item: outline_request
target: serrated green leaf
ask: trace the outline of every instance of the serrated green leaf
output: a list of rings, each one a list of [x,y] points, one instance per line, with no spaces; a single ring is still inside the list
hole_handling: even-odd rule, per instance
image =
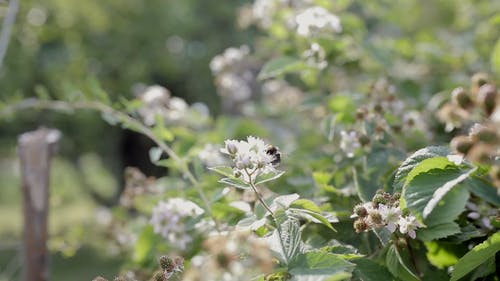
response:
[[[498,233],[493,234],[489,239],[480,244],[476,246],[470,251],[461,258],[459,260],[455,266],[453,272],[452,272],[450,281],[455,281],[463,277],[493,256],[500,250],[500,232],[496,232]]]
[[[278,259],[286,265],[288,265],[296,256],[302,252],[303,246],[301,239],[301,235],[299,222],[296,219],[287,217],[283,222],[278,224],[278,228],[273,231],[272,235],[263,239],[269,244],[270,249],[276,254]]]
[[[443,238],[460,232],[460,228],[457,223],[452,222],[448,222],[448,223],[439,224],[426,227],[427,228],[422,228],[417,230],[417,238],[423,241],[430,241]]]
[[[394,181],[393,192],[401,192],[406,181],[406,177],[410,172],[412,170],[421,162],[426,159],[431,158],[442,156],[446,156],[451,152],[446,147],[437,146],[433,146],[425,148],[419,150],[406,159],[398,169],[395,175]]]
[[[309,68],[302,59],[284,56],[284,57],[275,58],[265,64],[259,74],[257,79],[261,80],[270,78],[282,75],[288,73],[300,71]]]
[[[293,201],[290,207],[301,209],[308,210],[312,212],[321,213],[321,209],[312,201],[307,199],[298,199],[294,201]]]
[[[289,272],[292,276],[291,280],[298,281],[323,281],[344,280],[350,278],[355,266],[353,263],[346,261],[334,254],[321,251],[313,251],[298,255],[296,259],[289,265]]]
[[[404,281],[420,281],[420,278],[415,275],[404,262],[396,246],[392,244],[387,251],[386,260],[386,265],[389,271],[396,277]]]
[[[240,179],[236,178],[223,178],[218,181],[221,183],[226,184],[233,187],[246,190],[246,189],[250,189],[250,185],[244,181]]]
[[[382,281],[380,280],[389,281],[394,280],[394,278],[388,270],[384,267],[367,258],[360,258],[362,259],[357,259],[352,262],[356,264],[356,267],[353,272],[355,277],[362,281]]]
[[[408,174],[405,181],[405,184],[411,181],[414,177],[418,175],[426,172],[432,169],[444,169],[450,166],[455,166],[455,164],[447,159],[447,157],[440,156],[438,157],[434,157],[426,159],[425,159],[416,165],[415,166]]]
[[[336,231],[335,230],[328,219],[323,216],[322,214],[305,209],[290,208],[289,211],[296,215],[303,217],[316,223],[320,223],[324,225],[334,231]]]
[[[407,184],[403,193],[403,197],[406,203],[406,207],[409,209],[429,226],[451,222],[464,210],[465,204],[469,196],[468,192],[463,186],[459,185],[460,181],[458,179],[464,174],[460,170],[452,169],[434,169],[422,174],[415,176],[413,180]],[[431,207],[427,207],[434,196],[436,191],[440,188],[447,185],[449,183],[454,187],[448,191],[442,196],[440,196],[439,204],[433,205],[430,212],[424,214],[424,210]]]

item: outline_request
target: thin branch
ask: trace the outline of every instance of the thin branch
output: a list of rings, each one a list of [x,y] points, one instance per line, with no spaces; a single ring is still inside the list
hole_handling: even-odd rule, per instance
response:
[[[34,99],[28,99],[19,103],[8,106],[1,111],[0,112],[0,116],[13,114],[17,111],[29,109],[46,109],[71,113],[75,110],[82,109],[86,109],[95,110],[105,114],[109,114],[119,119],[121,123],[130,125],[133,128],[138,132],[148,137],[163,151],[172,159],[178,163],[183,174],[191,183],[195,188],[205,206],[210,217],[212,218],[216,225],[217,230],[219,230],[218,222],[214,216],[210,203],[197,180],[191,172],[186,162],[173,151],[166,143],[156,136],[151,129],[132,117],[103,103],[83,101],[70,103],[65,101],[42,100]]]
[[[10,0],[7,12],[3,22],[2,29],[0,33],[0,69],[2,68],[3,62],[9,43],[11,35],[12,28],[15,22],[16,16],[19,9],[19,4],[18,0]]]

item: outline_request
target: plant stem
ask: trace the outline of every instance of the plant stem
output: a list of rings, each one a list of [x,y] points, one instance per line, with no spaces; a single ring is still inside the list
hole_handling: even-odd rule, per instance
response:
[[[84,109],[96,110],[102,113],[109,114],[120,120],[122,124],[130,125],[132,129],[148,137],[163,151],[172,159],[179,164],[180,169],[183,174],[191,183],[195,188],[206,208],[209,215],[214,222],[217,230],[219,231],[220,229],[218,222],[215,218],[209,201],[201,188],[199,183],[189,169],[187,163],[176,154],[164,141],[157,137],[151,129],[132,117],[103,103],[83,101],[71,103],[64,101],[38,100],[36,99],[29,99],[7,108],[0,112],[0,116],[13,113],[17,111],[31,108],[42,109],[46,109],[58,111],[71,112],[75,110]]]
[[[413,250],[408,239],[408,237],[405,237],[407,247],[409,251],[411,261],[413,265],[418,276],[421,277],[423,276],[417,264],[415,255]]]

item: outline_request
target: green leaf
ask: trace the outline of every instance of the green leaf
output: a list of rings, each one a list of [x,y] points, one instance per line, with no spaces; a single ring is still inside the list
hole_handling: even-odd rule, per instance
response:
[[[283,223],[279,224],[277,229],[273,233],[271,236],[264,238],[268,243],[271,249],[284,264],[288,265],[296,256],[302,252],[303,245],[301,239],[301,235],[299,222],[293,218],[287,218]]]
[[[213,167],[207,168],[210,170],[220,174],[226,177],[234,177],[233,172],[233,168],[225,166],[216,166],[218,167]]]
[[[261,80],[270,78],[285,74],[287,73],[296,72],[309,68],[309,67],[302,59],[296,58],[284,56],[284,57],[275,58],[265,64],[259,74],[257,79]]]
[[[321,209],[312,201],[307,199],[298,199],[294,201],[293,201],[290,207],[307,210],[317,213],[321,213]]]
[[[272,172],[264,174],[259,175],[255,180],[255,185],[259,185],[276,179],[282,176],[285,172],[283,171],[275,171],[277,172]]]
[[[323,281],[344,280],[350,278],[354,269],[355,265],[337,256],[337,255],[321,251],[313,251],[298,255],[296,259],[289,265],[289,272],[292,276],[292,281]]]
[[[330,229],[334,231],[336,231],[333,227],[328,219],[321,214],[319,213],[304,209],[290,208],[289,211],[290,211],[294,214],[304,218],[312,221],[316,223],[320,223],[324,225]]]
[[[415,275],[404,262],[396,246],[392,244],[387,251],[386,260],[386,265],[389,271],[396,277],[404,281],[420,281],[420,278]]]
[[[406,178],[405,183],[406,184],[411,181],[414,177],[420,174],[428,172],[429,170],[436,169],[444,169],[450,166],[455,166],[455,164],[447,159],[447,157],[439,156],[440,157],[435,157],[426,159],[417,164],[408,174]]]
[[[446,156],[451,152],[447,148],[439,146],[432,146],[425,148],[421,149],[416,152],[404,161],[397,171],[395,175],[394,184],[393,188],[395,192],[401,192],[406,181],[406,177],[410,172],[412,170],[421,162],[426,159],[441,156]]]
[[[455,266],[453,272],[452,272],[450,281],[455,281],[463,277],[495,255],[500,249],[500,232],[496,232],[498,233],[493,234],[489,239],[480,244],[476,246],[470,251],[461,258],[459,260]]]
[[[443,238],[460,232],[460,227],[454,222],[450,222],[446,223],[429,226],[426,228],[422,228],[417,230],[417,238],[423,241],[430,241]]]
[[[154,233],[152,225],[147,225],[142,231],[137,241],[134,246],[133,258],[134,262],[139,263],[137,264],[142,264],[146,262],[155,242],[154,235]]]
[[[250,189],[250,185],[243,180],[238,178],[223,178],[218,181],[221,183],[226,184],[233,187],[246,190],[246,189]]]
[[[427,250],[426,256],[431,264],[441,269],[450,266],[455,265],[459,258],[458,257],[464,253],[460,253],[461,249],[455,245],[450,243],[447,243],[439,241],[431,241],[425,243]]]
[[[477,196],[489,203],[498,207],[500,207],[500,196],[498,193],[496,188],[489,182],[483,179],[475,177],[471,177],[464,183],[468,190]]]
[[[457,185],[468,175],[470,171],[463,173],[459,170],[453,169],[434,169],[425,173],[415,176],[412,181],[407,184],[403,193],[403,197],[406,203],[406,207],[423,220],[427,226],[429,226],[451,222],[463,211],[469,195],[468,191],[461,185]]]
[[[500,38],[499,38],[496,43],[492,53],[491,58],[492,69],[497,73],[498,77],[500,77]]]
[[[357,265],[353,273],[355,277],[362,281],[382,281],[380,280],[389,281],[394,280],[394,279],[390,272],[386,268],[367,258],[362,258],[352,261]]]

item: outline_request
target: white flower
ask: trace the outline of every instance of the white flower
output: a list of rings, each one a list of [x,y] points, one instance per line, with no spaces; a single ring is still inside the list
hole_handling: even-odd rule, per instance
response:
[[[418,221],[416,217],[412,215],[410,215],[406,217],[401,217],[398,222],[399,226],[399,229],[402,234],[407,234],[413,239],[415,239],[416,235],[415,230],[420,227],[422,226]]]
[[[346,132],[348,131],[342,131],[340,132],[341,136],[340,148],[346,153],[347,157],[351,158],[354,157],[355,150],[362,146],[361,145],[358,140],[357,133],[354,131]]]
[[[193,240],[186,231],[183,219],[187,217],[195,217],[203,214],[205,211],[193,202],[179,198],[172,198],[166,201],[161,201],[153,208],[152,217],[150,221],[154,228],[154,232],[160,234],[172,244],[183,250]]]
[[[206,144],[202,150],[198,153],[198,156],[205,166],[210,167],[220,166],[225,164],[226,163],[225,159],[220,152],[220,148],[217,146],[213,144]]]
[[[234,172],[243,176],[244,180],[248,181],[249,177],[248,173],[251,173],[253,178],[254,178],[263,173],[274,172],[276,171],[273,165],[275,158],[272,154],[268,153],[268,149],[271,145],[266,144],[263,140],[252,136],[248,136],[247,141],[227,140],[225,142],[225,148],[221,149],[222,153],[230,155],[235,166]]]
[[[326,60],[326,54],[324,49],[317,43],[312,43],[309,49],[304,52],[303,55],[307,62],[310,66],[315,67],[321,70],[327,67],[328,63]]]
[[[297,33],[302,36],[309,37],[322,33],[334,32],[339,33],[343,30],[340,21],[340,20],[337,16],[330,13],[322,7],[316,6],[307,9],[297,15],[295,19],[297,26]]]
[[[389,207],[383,204],[379,204],[379,208],[378,206],[379,211],[382,216],[383,221],[386,225],[386,228],[392,233],[397,229],[397,225],[399,220],[401,216],[401,211],[399,207]]]

